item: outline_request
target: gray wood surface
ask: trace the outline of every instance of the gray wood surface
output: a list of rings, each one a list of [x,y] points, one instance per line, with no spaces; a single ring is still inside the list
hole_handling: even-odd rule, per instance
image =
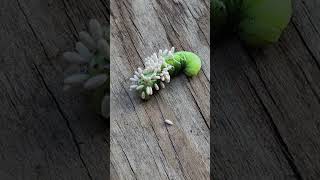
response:
[[[210,149],[210,123],[209,92],[210,63],[209,0],[178,0],[174,1],[150,0],[119,0],[111,2],[111,109],[110,140],[111,176],[116,179],[209,179]],[[160,49],[170,49],[173,45],[178,50],[186,50],[195,52],[200,56],[203,62],[202,70],[198,76],[191,79],[186,78],[183,74],[172,79],[171,83],[146,102],[142,101],[138,95],[133,92],[129,91],[130,78],[138,67],[143,67],[143,60]],[[174,126],[165,126],[164,119],[169,119],[174,122]]]
[[[72,50],[77,37],[77,32],[85,29],[90,18],[96,18],[105,23],[109,21],[109,13],[107,1],[87,0],[70,0],[66,1],[60,0],[0,0],[0,50],[0,172],[0,179],[9,180],[28,179],[32,180],[39,179],[63,179],[67,180],[74,179],[106,179],[109,175],[109,149],[107,141],[109,135],[106,131],[108,125],[107,121],[93,114],[86,106],[82,97],[78,94],[66,93],[62,91],[63,73],[66,65],[61,58],[61,54],[66,50]]]
[[[291,22],[278,43],[261,49],[252,49],[245,46],[236,38],[217,45],[212,49],[211,70],[212,131],[211,138],[212,142],[211,163],[212,174],[215,179],[320,179],[320,141],[319,137],[320,109],[320,82],[320,53],[319,49],[320,45],[319,33],[320,23],[320,2],[316,0],[294,0],[294,15]]]

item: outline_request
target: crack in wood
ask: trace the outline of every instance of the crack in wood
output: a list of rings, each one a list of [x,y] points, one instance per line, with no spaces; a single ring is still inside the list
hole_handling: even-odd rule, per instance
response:
[[[79,156],[80,159],[87,173],[88,177],[92,180],[93,178],[81,154],[80,146],[79,145],[76,139],[76,136],[74,132],[71,127],[70,123],[67,118],[60,106],[57,99],[55,97],[53,93],[48,86],[43,76],[35,63],[33,61],[33,64],[40,78],[42,83],[50,96],[55,104],[57,108],[57,109],[65,121],[68,128],[71,134],[72,139],[77,149]],[[35,38],[39,43],[44,53],[48,60],[50,60],[50,59],[45,49],[43,44],[37,36],[37,35],[31,24],[28,19],[28,18],[21,5],[19,1],[20,0],[16,0],[19,8],[24,16],[29,27],[33,34]]]

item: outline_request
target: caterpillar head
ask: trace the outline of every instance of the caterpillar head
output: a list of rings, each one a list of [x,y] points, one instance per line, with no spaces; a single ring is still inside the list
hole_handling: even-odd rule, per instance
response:
[[[169,83],[170,81],[170,75],[169,70],[173,68],[173,66],[167,63],[166,62],[167,59],[173,59],[174,50],[174,46],[168,51],[167,49],[163,51],[159,50],[158,54],[155,53],[151,56],[146,58],[145,61],[145,67],[144,69],[138,68],[134,75],[130,80],[132,81],[132,85],[130,86],[130,90],[134,90],[133,89],[137,90],[140,95],[142,99],[149,99],[149,97],[153,94],[154,90],[158,90],[161,88],[165,88],[165,83]]]
[[[89,23],[89,32],[83,31],[79,33],[79,37],[80,41],[76,43],[75,47],[75,51],[71,52],[65,52],[63,55],[64,59],[72,65],[70,66],[78,66],[78,72],[73,72],[73,74],[67,76],[64,80],[64,89],[67,90],[73,87],[84,89],[88,94],[90,98],[90,104],[100,113],[107,118],[109,117],[109,110],[108,106],[109,98],[109,74],[110,70],[109,49],[109,27],[105,27],[101,26],[97,20],[93,19]]]

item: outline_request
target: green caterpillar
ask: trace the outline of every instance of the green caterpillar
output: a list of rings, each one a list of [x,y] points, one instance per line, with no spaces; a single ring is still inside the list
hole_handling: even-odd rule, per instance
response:
[[[276,42],[280,37],[283,31],[287,26],[291,18],[292,10],[291,0],[211,0],[211,10],[213,11],[211,14],[211,24],[213,28],[214,33],[213,38],[217,39],[222,33],[229,32],[236,32],[242,40],[244,40],[247,44],[255,46],[260,46]]]
[[[134,76],[130,80],[132,81],[132,85],[130,86],[130,90],[134,89],[138,91],[142,99],[149,99],[152,94],[154,90],[159,90],[161,86],[161,88],[165,88],[165,84],[170,82],[171,77],[176,76],[179,72],[183,71],[188,77],[192,77],[197,75],[201,68],[201,61],[199,57],[195,54],[191,52],[183,51],[178,52],[174,52],[174,47],[172,47],[170,51],[166,50],[159,50],[158,55],[155,53],[151,56],[146,59],[145,65],[145,69],[143,70],[139,67]]]

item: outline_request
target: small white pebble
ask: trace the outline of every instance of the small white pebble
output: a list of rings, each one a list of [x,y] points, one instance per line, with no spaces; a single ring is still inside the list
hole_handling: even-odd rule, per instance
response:
[[[166,118],[165,123],[169,125],[173,125],[173,122],[167,119]]]

